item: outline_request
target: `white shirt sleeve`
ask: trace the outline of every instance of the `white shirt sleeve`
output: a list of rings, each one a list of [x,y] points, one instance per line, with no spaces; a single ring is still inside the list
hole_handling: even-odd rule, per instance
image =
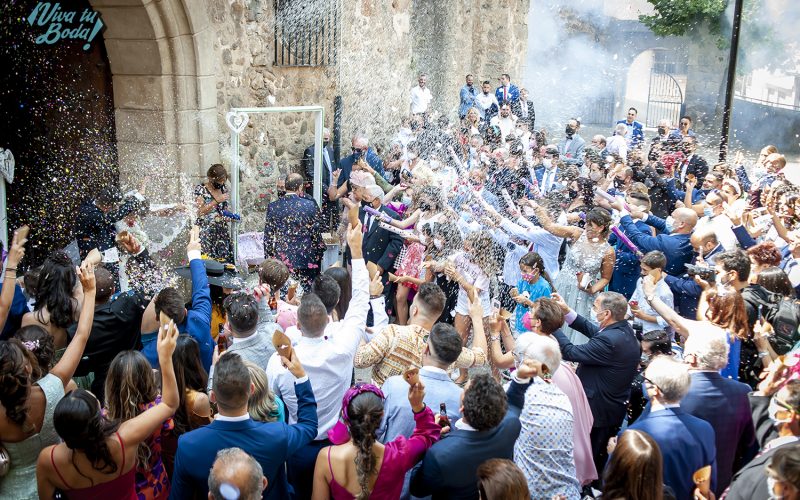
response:
[[[343,346],[354,355],[364,334],[369,308],[369,276],[364,259],[353,259],[351,263],[352,269],[352,295],[345,317],[339,322],[341,329],[337,332],[332,341]]]

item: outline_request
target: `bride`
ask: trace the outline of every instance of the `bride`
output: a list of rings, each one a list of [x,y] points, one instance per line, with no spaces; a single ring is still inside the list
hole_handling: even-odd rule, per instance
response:
[[[595,320],[591,313],[595,295],[605,289],[611,278],[615,263],[615,249],[607,243],[612,219],[608,211],[602,208],[595,208],[586,213],[584,229],[574,226],[565,226],[554,223],[547,212],[543,207],[535,205],[534,209],[542,227],[555,236],[565,238],[570,244],[565,261],[554,283],[555,288],[567,304],[581,316]],[[589,340],[584,335],[564,325],[563,330],[574,344],[583,344]]]

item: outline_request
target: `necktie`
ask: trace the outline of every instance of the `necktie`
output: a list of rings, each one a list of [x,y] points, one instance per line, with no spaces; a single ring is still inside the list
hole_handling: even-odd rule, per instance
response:
[[[503,89],[503,101],[507,101],[507,87],[504,86]]]
[[[329,175],[332,175],[332,172],[330,159],[327,148],[323,148],[323,159],[324,163],[327,168]]]

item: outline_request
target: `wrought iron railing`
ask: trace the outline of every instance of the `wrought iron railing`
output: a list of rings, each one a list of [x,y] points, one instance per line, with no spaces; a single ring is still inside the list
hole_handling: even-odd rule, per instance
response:
[[[339,34],[337,0],[274,0],[275,21],[274,26],[274,66],[317,66],[330,65],[336,62],[337,43]]]

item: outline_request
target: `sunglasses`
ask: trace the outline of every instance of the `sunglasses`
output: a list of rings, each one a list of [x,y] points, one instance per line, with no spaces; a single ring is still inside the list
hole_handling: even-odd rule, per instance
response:
[[[649,379],[647,377],[643,376],[643,379],[645,383],[661,391],[660,387]]]
[[[784,409],[791,412],[796,413],[800,413],[797,408],[796,408],[792,406],[788,403],[786,401],[782,400],[775,396],[774,399],[779,406]]]

